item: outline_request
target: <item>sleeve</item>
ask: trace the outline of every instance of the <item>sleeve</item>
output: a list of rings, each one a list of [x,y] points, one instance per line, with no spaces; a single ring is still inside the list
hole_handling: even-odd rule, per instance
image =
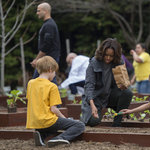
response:
[[[138,57],[144,62],[142,63],[146,62],[149,58],[149,54],[145,53],[143,53]]]
[[[54,30],[52,26],[48,25],[45,25],[44,30],[44,38],[43,43],[41,49],[42,52],[47,53],[50,49],[52,41],[53,41],[54,35],[55,30]]]
[[[59,92],[57,87],[55,85],[50,92],[50,96],[49,94],[50,100],[50,107],[56,105],[62,104]]]
[[[85,93],[86,101],[89,103],[90,100],[93,99],[93,94],[95,87],[95,81],[96,79],[94,70],[92,66],[91,65],[90,63],[86,71],[85,87]]]

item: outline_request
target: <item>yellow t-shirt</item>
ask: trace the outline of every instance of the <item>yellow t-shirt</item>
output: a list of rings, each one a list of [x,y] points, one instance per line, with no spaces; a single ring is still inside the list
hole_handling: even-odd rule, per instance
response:
[[[27,112],[27,117],[26,128],[29,129],[37,129],[46,128],[51,126],[57,121],[58,117],[54,114],[51,112],[50,107],[56,105],[62,104],[59,92],[57,86],[53,83],[46,79],[40,78],[35,78],[37,79],[33,79],[28,82],[27,93],[26,98],[28,99]]]
[[[140,53],[142,54],[138,56],[143,60],[143,63],[137,63],[134,59],[133,65],[136,77],[136,80],[139,81],[145,80],[149,78],[150,70],[150,57],[148,53],[144,52],[142,53]]]

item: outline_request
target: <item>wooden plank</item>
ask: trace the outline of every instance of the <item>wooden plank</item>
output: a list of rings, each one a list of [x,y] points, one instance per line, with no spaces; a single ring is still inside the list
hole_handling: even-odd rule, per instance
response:
[[[97,132],[99,133],[91,132],[85,132],[80,135],[81,136],[76,137],[73,141],[79,140],[83,140],[87,142],[91,141],[94,142],[109,142],[119,145],[117,144],[130,143],[134,143],[140,145],[138,146],[150,147],[150,141],[149,143],[150,135],[150,134],[144,134],[140,133],[136,134],[130,133],[105,133]],[[33,139],[33,130],[31,131],[15,131],[17,130],[12,131],[4,130],[0,130],[0,139],[13,139],[17,138],[19,139],[26,140]],[[57,132],[59,133],[54,134],[55,137],[57,135],[63,132]],[[47,141],[48,139],[49,141],[50,137],[46,139]]]

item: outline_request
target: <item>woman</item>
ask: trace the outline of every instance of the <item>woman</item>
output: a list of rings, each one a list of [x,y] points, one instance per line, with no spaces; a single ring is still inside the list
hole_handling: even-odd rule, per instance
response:
[[[150,58],[149,54],[145,52],[146,48],[146,46],[145,45],[140,43],[141,44],[137,44],[136,47],[135,51],[133,50],[130,51],[130,54],[133,55],[133,59],[134,59],[133,65],[135,73],[135,74],[132,79],[131,81],[131,85],[133,85],[136,78],[137,84],[137,89],[138,93],[150,93],[150,84],[149,80],[150,70]]]
[[[82,114],[81,121],[85,123],[85,125],[91,126],[95,126],[99,124],[100,123],[102,118],[101,113],[102,108],[109,107],[113,109],[117,112],[118,112],[122,109],[126,109],[129,105],[133,95],[130,89],[122,85],[118,88],[115,82],[112,71],[112,68],[114,68],[118,65],[120,65],[124,64],[123,60],[121,58],[122,50],[121,46],[118,41],[114,39],[109,38],[107,39],[106,39],[96,51],[95,53],[95,57],[91,58],[89,65],[86,72],[85,87],[85,95],[83,95],[82,100]],[[122,116],[116,116],[112,125],[114,127],[120,127],[121,125]]]

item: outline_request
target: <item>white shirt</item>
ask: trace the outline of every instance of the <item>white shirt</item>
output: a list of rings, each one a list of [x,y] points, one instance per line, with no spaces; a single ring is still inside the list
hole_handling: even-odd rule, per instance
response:
[[[63,82],[62,81],[61,87],[64,88],[65,88],[69,85],[73,83],[77,83],[78,82],[83,81],[85,80],[86,70],[88,66],[89,62],[89,57],[81,55],[79,55],[73,59],[72,62],[71,68],[67,79]]]

